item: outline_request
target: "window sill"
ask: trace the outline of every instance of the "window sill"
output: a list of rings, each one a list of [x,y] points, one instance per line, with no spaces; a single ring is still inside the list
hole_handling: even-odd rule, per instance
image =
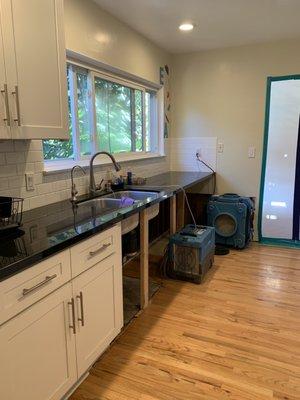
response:
[[[44,169],[43,171],[44,175],[53,174],[70,171],[75,165],[79,165],[84,168],[89,167],[89,159],[82,160],[68,160],[46,161],[44,163]],[[146,160],[156,158],[163,158],[167,156],[165,154],[153,153],[140,153],[134,154],[118,154],[114,155],[117,162],[123,163],[127,162],[138,161]],[[95,159],[94,166],[101,166],[112,165],[111,160],[106,156],[100,156]]]

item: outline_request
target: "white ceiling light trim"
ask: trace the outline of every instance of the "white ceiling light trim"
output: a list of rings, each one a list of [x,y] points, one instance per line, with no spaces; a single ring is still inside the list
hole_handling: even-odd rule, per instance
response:
[[[184,23],[180,25],[179,28],[182,31],[190,31],[194,29],[194,25],[190,23]]]

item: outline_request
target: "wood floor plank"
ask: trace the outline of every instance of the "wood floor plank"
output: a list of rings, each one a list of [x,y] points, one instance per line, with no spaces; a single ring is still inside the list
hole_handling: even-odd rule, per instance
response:
[[[186,282],[166,280],[148,308],[138,317],[94,366],[89,376],[71,396],[70,400],[139,400],[265,400],[269,399],[284,400],[300,400],[300,250],[253,245],[244,251],[232,250],[228,256],[216,257],[215,263],[203,284],[197,285]]]

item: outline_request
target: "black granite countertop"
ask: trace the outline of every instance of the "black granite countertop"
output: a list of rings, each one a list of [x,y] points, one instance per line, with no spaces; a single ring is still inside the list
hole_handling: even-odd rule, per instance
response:
[[[0,281],[5,279],[66,248],[106,229],[116,223],[146,208],[164,200],[180,191],[180,187],[187,188],[210,179],[213,174],[209,172],[168,172],[148,178],[144,186],[127,186],[127,189],[133,189],[158,192],[155,198],[148,198],[141,202],[121,208],[107,214],[102,214],[95,206],[83,205],[88,196],[82,196],[79,200],[80,207],[74,207],[69,200],[30,210],[23,213],[23,223],[20,229],[0,237]]]

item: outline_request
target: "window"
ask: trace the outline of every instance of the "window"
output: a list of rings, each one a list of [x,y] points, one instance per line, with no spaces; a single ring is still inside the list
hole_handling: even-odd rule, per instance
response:
[[[111,153],[136,153],[158,152],[157,96],[155,92],[133,83],[105,76],[93,71],[69,64],[67,69],[68,83],[69,127],[70,139],[66,141],[56,140],[43,140],[44,159],[48,161],[54,160],[84,160],[97,151],[107,151]]]

